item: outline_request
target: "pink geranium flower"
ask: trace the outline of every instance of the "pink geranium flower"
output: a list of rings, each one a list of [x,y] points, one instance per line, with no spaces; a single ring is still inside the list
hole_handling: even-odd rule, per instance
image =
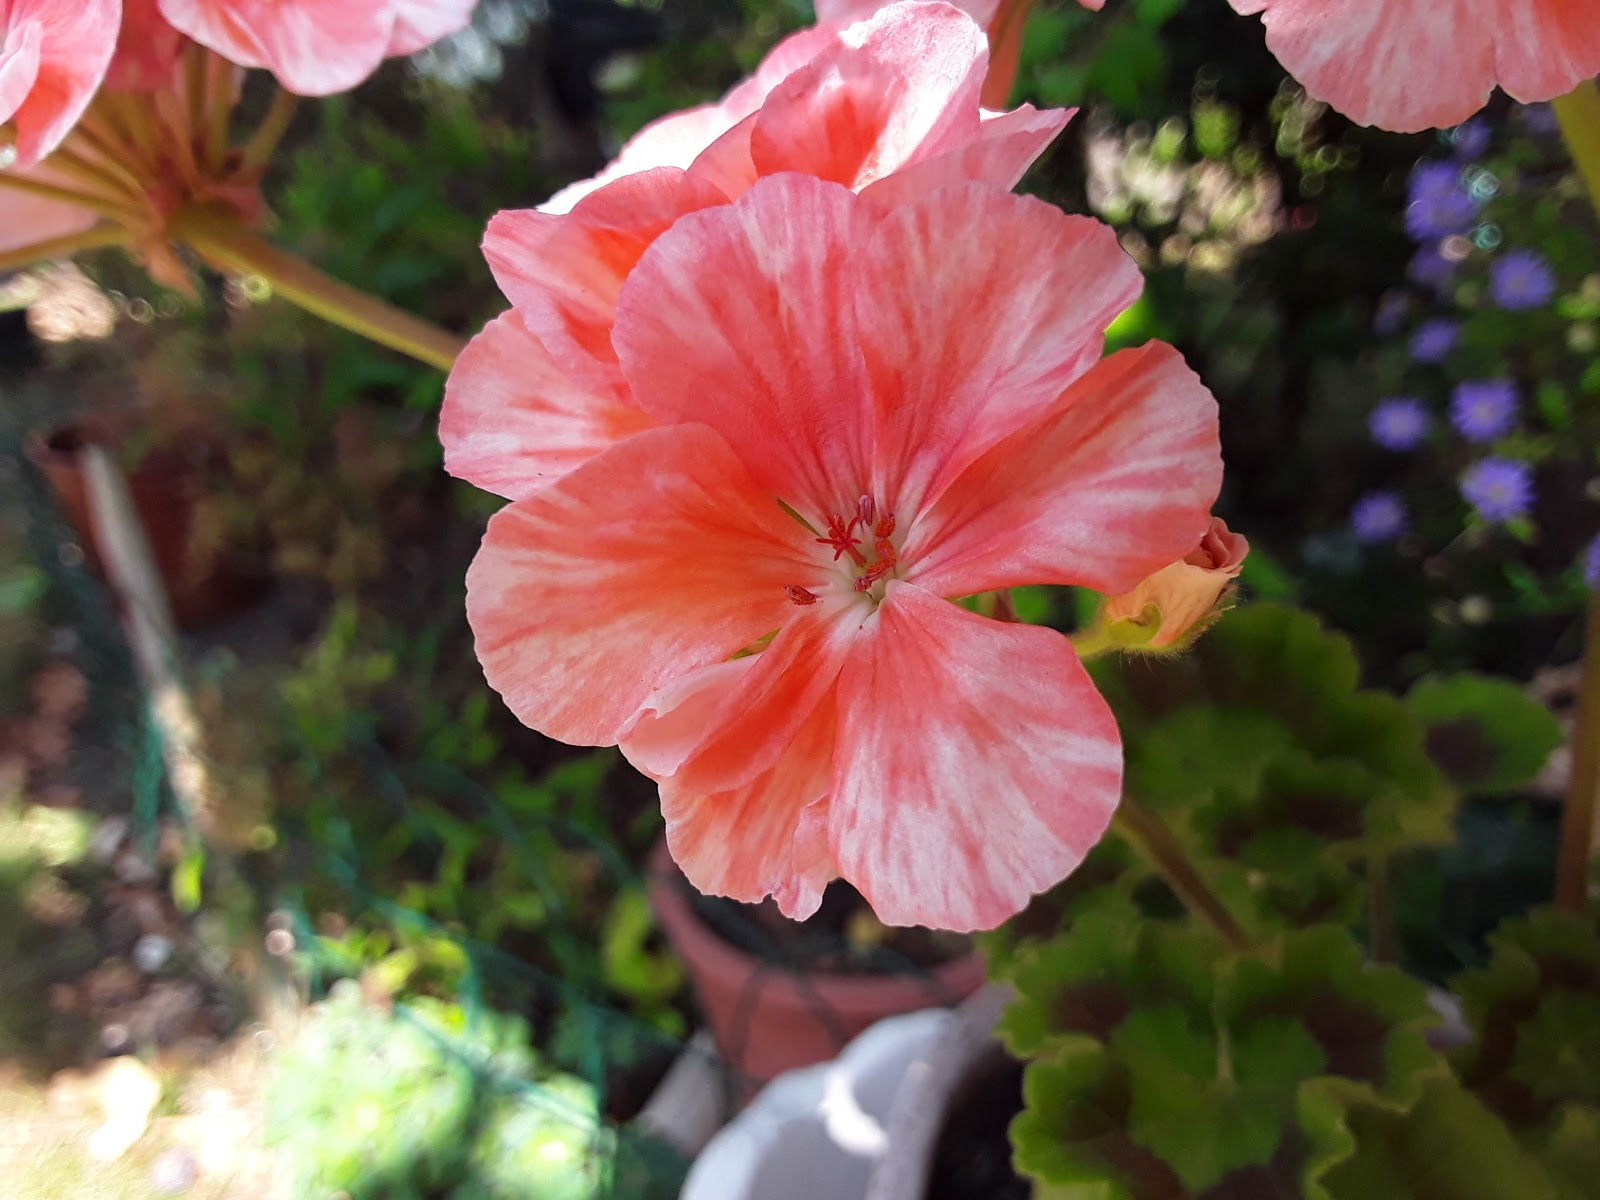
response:
[[[185,42],[184,38],[161,14],[158,0],[123,0],[123,18],[115,54],[105,79],[105,87],[112,90],[148,93],[168,86],[173,80]]]
[[[9,122],[14,128],[15,165],[23,170],[35,164],[60,143],[84,111],[99,86],[114,52],[120,20],[120,0],[0,0],[0,147],[8,140],[2,130]]]
[[[1239,13],[1262,13],[1269,49],[1314,98],[1323,100],[1358,123],[1404,132],[1457,125],[1482,108],[1496,84],[1522,103],[1551,99],[1600,73],[1600,14],[1591,0],[1229,0]]]
[[[1007,102],[1019,63],[1022,34],[1034,0],[953,0],[987,32],[990,49],[990,64],[983,94],[984,105],[995,109]],[[882,0],[816,0],[815,9],[819,22],[842,24],[867,18],[884,5]],[[1079,0],[1083,7],[1096,11],[1103,7],[1104,0]]]
[[[1221,473],[1215,401],[1171,348],[1157,343],[1100,360],[1104,329],[1139,293],[1140,277],[1106,226],[982,184],[954,185],[888,209],[837,184],[790,172],[760,181],[736,201],[681,218],[650,246],[621,289],[613,337],[624,382],[655,424],[497,513],[468,575],[468,613],[487,678],[524,722],[568,743],[615,744],[659,783],[670,850],[696,887],[751,902],[770,894],[791,917],[812,913],[829,878],[849,879],[888,923],[991,928],[1071,871],[1104,830],[1120,797],[1121,753],[1115,722],[1061,633],[982,618],[946,599],[1028,583],[1078,584],[1114,595],[1188,552],[1205,532]]]
[[[517,210],[495,216],[484,239],[484,254],[514,309],[490,324],[464,351],[450,377],[441,423],[448,470],[478,485],[514,499],[545,485],[614,441],[655,423],[631,397],[611,337],[619,290],[647,247],[684,215],[731,201],[763,176],[791,170],[843,184],[882,207],[953,182],[979,179],[1010,189],[1072,116],[1061,110],[982,114],[978,101],[986,59],[984,35],[966,15],[946,4],[900,3],[836,35],[807,31],[779,46],[748,85],[752,97],[702,119],[723,131],[680,165],[625,171],[585,191],[567,214]]]
[[[162,14],[179,31],[238,65],[270,69],[285,89],[301,95],[319,96],[347,90],[365,80],[387,56],[412,53],[467,24],[477,0],[159,0]]]

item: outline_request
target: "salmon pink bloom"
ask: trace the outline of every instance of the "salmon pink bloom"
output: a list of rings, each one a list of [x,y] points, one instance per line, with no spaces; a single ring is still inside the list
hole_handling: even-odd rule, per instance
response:
[[[1061,633],[983,618],[947,599],[1028,583],[1075,584],[1117,594],[1195,546],[1222,477],[1215,401],[1172,348],[1156,343],[1101,359],[1104,329],[1138,294],[1141,279],[1107,226],[983,184],[953,185],[888,209],[837,184],[789,172],[759,181],[736,201],[682,217],[649,246],[621,289],[613,338],[626,385],[655,424],[498,512],[467,577],[467,610],[487,678],[522,721],[564,742],[620,745],[633,763],[659,782],[671,853],[697,888],[751,902],[770,895],[794,918],[813,913],[830,878],[850,880],[886,922],[963,929],[993,927],[1071,871],[1105,830],[1121,793],[1121,752],[1115,721]]]
[[[1313,97],[1323,100],[1358,123],[1404,132],[1458,125],[1482,108],[1496,84],[1522,103],[1547,100],[1600,73],[1600,16],[1592,0],[1229,0],[1240,14],[1262,13],[1268,48]]]
[[[513,499],[550,482],[615,440],[655,423],[630,395],[611,338],[618,292],[648,246],[684,215],[731,201],[763,176],[796,171],[846,185],[881,208],[954,182],[979,180],[1011,188],[1072,115],[1062,110],[981,114],[978,101],[986,52],[982,33],[965,14],[945,4],[899,3],[815,46],[815,29],[781,44],[750,84],[765,95],[686,164],[620,174],[579,196],[570,212],[507,211],[491,220],[484,242],[485,257],[514,308],[477,335],[457,362],[449,382],[440,428],[450,472]],[[723,126],[745,105],[706,119]]]
[[[754,74],[716,103],[670,115],[648,125],[625,144],[617,159],[598,175],[565,188],[540,207],[546,213],[566,213],[584,196],[620,177],[662,166],[686,168],[699,162],[701,174],[715,176],[726,191],[739,188],[778,169],[800,169],[831,178],[816,162],[777,164],[787,138],[798,138],[792,158],[816,160],[835,141],[833,168],[883,175],[887,154],[921,149],[927,156],[975,143],[994,153],[1005,143],[1033,133],[1034,147],[1022,165],[1024,170],[1071,117],[1064,110],[1037,111],[1027,104],[1008,114],[980,112],[979,103],[988,66],[983,33],[966,13],[943,2],[902,3],[880,8],[873,4],[789,36],[769,53]]]
[[[982,99],[986,107],[997,108],[1005,103],[1009,96],[1019,62],[1023,30],[1034,0],[956,0],[958,6],[986,31],[990,49],[990,63]],[[843,24],[868,18],[882,6],[881,0],[817,0],[815,7],[819,21]],[[1079,0],[1083,7],[1097,11],[1103,7],[1104,0]]]
[[[161,14],[158,0],[123,0],[123,18],[115,54],[105,80],[105,88],[120,91],[149,93],[171,85],[186,40]]]
[[[1155,631],[1142,645],[1152,649],[1167,649],[1208,622],[1233,579],[1237,578],[1250,548],[1245,536],[1232,532],[1221,518],[1213,517],[1204,537],[1184,557],[1160,569],[1129,592],[1108,598],[1100,618],[1107,624],[1126,621],[1142,627],[1153,620]]]
[[[477,0],[159,0],[162,15],[179,31],[236,64],[269,69],[286,90],[305,96],[320,96],[348,90],[366,79],[386,57],[412,53],[467,24]]]
[[[120,0],[0,0],[0,148],[13,141],[16,167],[25,169],[35,164],[60,143],[87,107],[105,74],[115,48],[121,13]],[[6,125],[14,127],[11,138],[5,133]]]

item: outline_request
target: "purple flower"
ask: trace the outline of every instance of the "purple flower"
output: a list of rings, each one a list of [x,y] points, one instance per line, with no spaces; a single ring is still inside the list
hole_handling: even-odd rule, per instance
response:
[[[1420,399],[1407,396],[1382,400],[1372,411],[1368,419],[1368,429],[1375,442],[1388,450],[1403,451],[1415,448],[1427,434],[1430,424],[1430,417]]]
[[[1453,284],[1458,264],[1444,255],[1436,242],[1421,246],[1408,265],[1408,276],[1419,285],[1427,287],[1441,294]]]
[[[1545,101],[1518,106],[1518,111],[1528,131],[1536,135],[1554,136],[1559,133],[1560,127],[1552,106]]]
[[[1556,287],[1555,276],[1544,256],[1533,250],[1519,249],[1507,252],[1492,263],[1490,269],[1490,292],[1496,304],[1509,311],[1524,311],[1544,307],[1553,298]]]
[[[1480,204],[1463,184],[1461,168],[1453,163],[1425,159],[1413,169],[1408,181],[1408,203],[1405,216],[1406,232],[1418,242],[1464,232],[1475,220]]]
[[[1454,391],[1451,407],[1451,421],[1458,432],[1469,441],[1481,443],[1494,441],[1509,432],[1517,418],[1519,401],[1515,385],[1508,380],[1475,380],[1461,382]]]
[[[1530,466],[1522,461],[1491,457],[1478,461],[1464,473],[1460,482],[1460,490],[1464,499],[1473,506],[1480,518],[1490,523],[1501,523],[1525,516],[1532,502],[1532,480]]]
[[[1584,551],[1581,559],[1583,580],[1591,590],[1600,590],[1600,535],[1596,535]]]
[[[1458,323],[1442,318],[1435,318],[1421,323],[1413,332],[1410,342],[1410,355],[1414,362],[1429,364],[1441,363],[1455,348],[1459,339],[1460,330]]]
[[[1392,289],[1383,293],[1379,300],[1373,323],[1374,331],[1381,335],[1390,335],[1398,331],[1400,324],[1411,308],[1411,299],[1403,290]]]
[[[1375,491],[1362,496],[1351,509],[1350,524],[1357,540],[1365,544],[1375,544],[1390,540],[1400,535],[1408,525],[1407,514],[1398,496],[1392,491]]]
[[[1458,160],[1467,161],[1481,157],[1488,150],[1492,135],[1492,131],[1486,120],[1475,118],[1455,128],[1448,136],[1454,155]]]

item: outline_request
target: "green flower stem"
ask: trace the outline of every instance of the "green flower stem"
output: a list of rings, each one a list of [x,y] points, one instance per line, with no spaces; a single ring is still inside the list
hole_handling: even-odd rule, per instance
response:
[[[176,215],[169,226],[173,239],[188,245],[210,264],[221,270],[264,277],[278,294],[316,316],[447,372],[464,346],[460,338],[328,276],[301,259],[264,241],[229,216],[205,209],[189,209]]]
[[[1556,903],[1569,911],[1582,912],[1585,908],[1588,869],[1600,783],[1600,593],[1594,594],[1589,605],[1578,709],[1573,734],[1572,770],[1564,806],[1557,866]],[[1570,153],[1587,186],[1596,211],[1600,217],[1600,91],[1593,81],[1587,81],[1552,102]]]
[[[1250,939],[1221,901],[1210,888],[1173,833],[1158,816],[1125,793],[1112,822],[1150,862],[1190,910],[1213,928],[1233,950],[1242,951],[1250,949]]]
[[[1594,830],[1596,808],[1600,795],[1600,591],[1590,598],[1580,691],[1572,742],[1572,769],[1564,805],[1557,866],[1556,903],[1570,912],[1583,913],[1586,901],[1588,868]]]

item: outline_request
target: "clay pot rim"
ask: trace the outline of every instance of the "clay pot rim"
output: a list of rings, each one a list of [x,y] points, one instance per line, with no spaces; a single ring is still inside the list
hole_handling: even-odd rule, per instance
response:
[[[730,974],[762,973],[773,976],[804,977],[824,987],[840,1001],[859,996],[864,1001],[879,997],[888,989],[931,983],[955,996],[965,995],[984,978],[985,963],[975,944],[966,953],[923,971],[856,973],[800,968],[762,959],[730,943],[694,911],[677,886],[684,879],[662,837],[649,854],[646,889],[652,906],[665,932],[687,959],[684,943],[692,940],[699,956],[711,969]],[[971,980],[976,967],[977,981]]]

